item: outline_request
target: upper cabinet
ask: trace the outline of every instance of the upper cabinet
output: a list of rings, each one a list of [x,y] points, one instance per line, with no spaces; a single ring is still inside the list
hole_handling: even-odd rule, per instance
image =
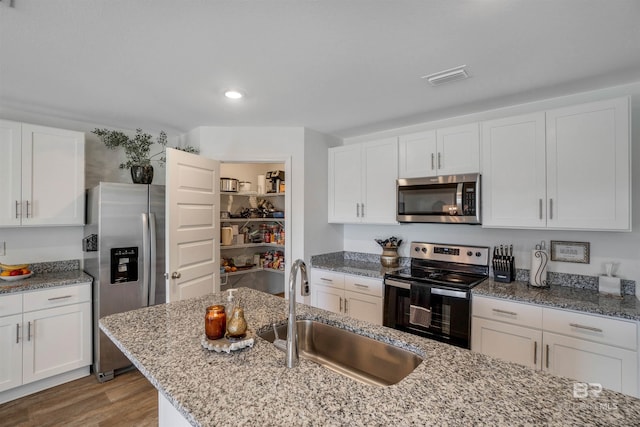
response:
[[[630,231],[630,169],[629,102],[627,97],[552,110],[545,112],[484,122],[482,130],[483,227],[506,227]]]
[[[480,147],[478,122],[465,125],[445,128],[412,134],[400,136],[399,141],[399,167],[398,174],[400,178],[410,178],[469,173],[477,173],[479,169],[479,157]]]
[[[328,217],[330,223],[350,223],[393,224],[397,223],[395,210],[396,190],[395,184],[398,177],[398,145],[397,138],[388,138],[374,141],[337,147],[329,149]]]
[[[0,158],[0,227],[32,226],[41,225],[82,225],[84,221],[84,133],[0,120],[0,148],[4,154]]]

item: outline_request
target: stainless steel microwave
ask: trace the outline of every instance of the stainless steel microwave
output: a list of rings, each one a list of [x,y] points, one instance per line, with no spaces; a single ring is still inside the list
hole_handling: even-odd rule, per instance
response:
[[[480,174],[466,174],[419,178],[397,179],[397,221],[403,223],[448,223],[481,224],[481,195]]]

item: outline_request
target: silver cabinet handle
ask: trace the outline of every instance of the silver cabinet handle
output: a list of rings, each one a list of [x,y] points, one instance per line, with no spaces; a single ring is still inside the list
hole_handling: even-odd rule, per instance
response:
[[[438,169],[442,169],[441,153],[439,151],[438,154]]]
[[[70,298],[73,296],[71,295],[66,295],[64,296],[48,298],[49,302],[50,301],[65,299]]]
[[[551,197],[549,200],[549,219],[553,219],[553,200]]]
[[[360,204],[358,203],[356,205],[357,215],[358,219],[360,216]]]
[[[333,280],[331,279],[321,277],[320,280],[327,282],[333,283]]]
[[[543,200],[541,199],[539,199],[539,219],[542,220],[543,218]]]
[[[32,340],[31,339],[31,323],[29,320],[28,325],[28,331],[27,335],[28,337],[28,341]]]
[[[16,213],[15,214],[15,218],[18,219],[20,217],[21,213],[19,211],[19,206],[21,206],[21,202],[20,204],[18,200],[16,200],[15,203],[15,209]]]
[[[358,283],[354,283],[354,286],[361,288],[367,289],[370,287],[367,285],[360,284]]]
[[[181,278],[181,273],[179,272],[174,272],[171,274],[171,278],[173,279],[177,279]]]
[[[435,154],[433,153],[431,153],[431,169],[434,170],[435,168],[435,162],[434,157],[435,159]]]
[[[602,333],[603,331],[602,329],[594,327],[582,325],[574,323],[570,323],[569,325],[575,328],[587,330],[595,332]]]
[[[537,365],[537,341],[534,341],[534,365]]]
[[[364,218],[365,216],[365,206],[363,202],[361,205],[361,217]]]
[[[546,368],[549,368],[549,346],[547,343],[546,348]]]
[[[344,304],[344,314],[348,314],[348,310],[347,303],[348,301],[345,297]]]
[[[18,322],[16,325],[16,344],[20,343],[19,342],[19,330],[20,326]]]
[[[341,313],[343,309],[342,308],[342,302],[343,300],[341,296],[339,299],[339,310]]]
[[[30,216],[29,208],[30,204],[28,200],[26,202],[26,218],[29,218]]]
[[[498,309],[493,308],[492,310],[497,313],[510,315],[515,316],[517,316],[517,313],[515,312]]]

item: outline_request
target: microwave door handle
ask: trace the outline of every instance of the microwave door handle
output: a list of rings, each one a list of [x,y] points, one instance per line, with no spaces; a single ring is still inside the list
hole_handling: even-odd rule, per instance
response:
[[[459,215],[463,215],[463,183],[458,183],[457,186],[456,194],[456,198],[457,214]]]

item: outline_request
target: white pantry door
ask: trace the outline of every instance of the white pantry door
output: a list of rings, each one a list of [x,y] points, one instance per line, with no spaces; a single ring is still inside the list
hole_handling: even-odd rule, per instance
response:
[[[166,148],[166,165],[167,169],[166,182],[166,265],[168,274],[167,289],[167,302],[176,301],[211,293],[216,290],[219,271],[219,161],[174,149]]]

